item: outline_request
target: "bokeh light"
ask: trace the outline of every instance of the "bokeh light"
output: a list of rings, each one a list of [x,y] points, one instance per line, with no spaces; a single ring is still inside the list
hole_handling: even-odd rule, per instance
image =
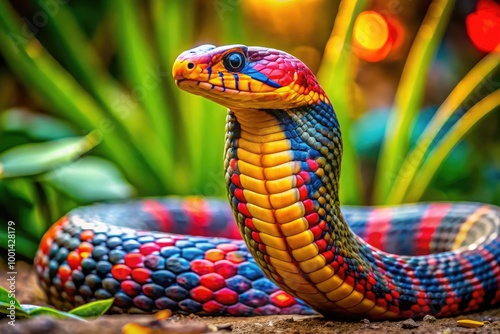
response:
[[[468,35],[475,47],[479,50],[485,52],[489,52],[494,51],[500,43],[500,5],[494,1],[488,0],[479,0],[476,7],[476,11],[468,15],[466,19],[466,27]]]
[[[398,21],[394,18],[388,18],[377,12],[369,10],[359,14],[353,28],[353,51],[360,58],[370,62],[376,62],[384,59],[401,44],[403,30]]]

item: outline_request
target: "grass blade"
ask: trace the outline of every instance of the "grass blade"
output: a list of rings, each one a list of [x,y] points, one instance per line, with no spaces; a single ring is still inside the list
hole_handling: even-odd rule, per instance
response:
[[[154,1],[150,3],[150,10],[153,21],[153,26],[155,33],[156,45],[160,55],[160,62],[163,68],[170,70],[177,56],[183,51],[194,46],[189,44],[193,39],[193,32],[196,2],[192,1],[183,2],[177,1]],[[173,135],[176,140],[172,151],[176,162],[171,173],[172,183],[171,185],[176,193],[188,193],[191,185],[193,184],[195,171],[191,170],[190,166],[195,166],[190,160],[189,150],[192,130],[189,129],[189,125],[200,121],[191,114],[191,109],[186,110],[185,105],[181,104],[179,89],[175,84],[174,80],[169,78],[163,82],[165,90],[166,99],[170,108],[170,115],[173,126]],[[197,150],[197,154],[201,154],[201,150]],[[188,127],[183,125],[188,123]]]
[[[402,75],[399,87],[396,93],[393,111],[389,121],[376,172],[373,202],[377,204],[391,204],[388,200],[389,191],[394,182],[401,163],[409,147],[409,140],[410,128],[413,120],[421,107],[427,75],[431,61],[442,37],[454,4],[454,0],[434,0],[430,5],[426,15],[410,50]]]
[[[440,107],[433,118],[420,137],[415,147],[406,157],[400,171],[404,171],[404,175],[399,174],[394,184],[389,196],[388,202],[396,204],[402,203],[414,179],[417,172],[428,152],[438,133],[445,123],[472,94],[480,89],[483,84],[486,89],[492,89],[491,83],[485,83],[485,80],[491,79],[492,73],[498,69],[500,65],[500,52],[492,52],[486,56],[472,68],[462,80],[457,85]]]
[[[98,317],[104,315],[109,309],[113,304],[115,298],[108,298],[110,299],[97,300],[77,307],[70,310],[68,313],[74,315],[84,318],[94,317]]]
[[[359,173],[358,160],[353,146],[350,139],[350,134],[351,122],[349,116],[353,114],[352,109],[353,103],[346,97],[352,96],[351,91],[353,81],[353,72],[349,65],[352,58],[351,45],[352,31],[356,17],[363,9],[368,1],[364,0],[349,1],[345,0],[340,3],[339,9],[332,32],[326,47],[324,55],[318,74],[318,78],[330,99],[334,107],[341,126],[343,139],[343,152],[340,197],[341,202],[345,204],[361,204],[362,191]]]
[[[70,59],[64,63],[73,75],[97,100],[105,109],[110,117],[126,130],[130,137],[135,139],[134,143],[139,143],[142,141],[136,139],[143,138],[140,125],[145,122],[144,112],[137,103],[126,103],[126,111],[122,104],[125,104],[124,100],[125,92],[111,75],[105,69],[97,52],[85,36],[76,19],[70,10],[65,6],[59,6],[56,13],[49,16],[50,23],[48,27],[50,27],[55,39],[58,41],[58,47],[64,50],[65,54],[64,59]],[[50,4],[42,1],[38,3],[46,12],[50,13]]]
[[[458,120],[441,141],[431,153],[417,173],[411,188],[404,200],[408,202],[416,201],[420,198],[435,174],[438,168],[453,148],[480,120],[491,112],[499,108],[500,94],[500,90],[497,90],[484,98],[471,108],[467,112],[462,118]]]

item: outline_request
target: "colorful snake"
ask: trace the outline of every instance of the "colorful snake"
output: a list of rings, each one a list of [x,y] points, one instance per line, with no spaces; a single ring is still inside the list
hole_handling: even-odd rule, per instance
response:
[[[53,226],[44,236],[35,260],[39,279],[51,302],[58,308],[67,309],[98,299],[115,297],[112,312],[153,312],[164,309],[187,313],[234,315],[312,314],[316,311],[328,317],[383,319],[421,317],[428,314],[445,317],[489,307],[500,301],[500,208],[491,205],[468,203],[437,203],[406,205],[395,207],[340,207],[338,194],[342,147],[339,125],[331,104],[312,72],[299,60],[284,52],[272,49],[239,45],[219,47],[204,45],[180,54],[173,67],[173,75],[179,88],[210,99],[228,108],[224,166],[230,207],[215,199],[187,198],[146,199],[128,203],[102,204],[75,209]]]

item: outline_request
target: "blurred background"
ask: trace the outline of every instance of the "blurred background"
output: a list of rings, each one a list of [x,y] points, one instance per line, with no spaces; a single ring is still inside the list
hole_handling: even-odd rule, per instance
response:
[[[236,0],[140,1],[0,0],[0,216],[3,227],[9,220],[16,223],[16,249],[18,256],[31,260],[44,231],[71,208],[99,201],[165,195],[193,195],[225,197],[222,160],[226,111],[221,106],[177,90],[171,76],[172,61],[184,50],[203,44],[239,44],[267,46],[284,50],[300,58],[315,72],[334,105],[341,124],[344,138],[344,157],[342,167],[341,200],[344,204],[379,205],[421,201],[479,201],[500,205],[500,72],[500,4],[496,1],[330,0]],[[7,228],[2,228],[0,235],[1,258],[6,256]]]

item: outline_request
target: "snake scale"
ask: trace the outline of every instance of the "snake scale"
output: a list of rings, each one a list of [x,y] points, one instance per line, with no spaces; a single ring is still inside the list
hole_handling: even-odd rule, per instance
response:
[[[151,312],[167,308],[177,312],[215,315],[322,314],[328,317],[386,319],[421,317],[427,314],[444,317],[490,307],[500,302],[500,209],[492,205],[473,203],[426,203],[387,207],[339,207],[339,182],[342,148],[341,132],[333,107],[311,71],[298,59],[282,51],[260,47],[204,45],[182,53],[173,64],[173,76],[179,88],[212,100],[228,108],[224,168],[230,206],[216,199],[188,198],[153,198],[124,203],[99,204],[75,209],[51,227],[42,239],[35,261],[40,283],[55,307],[67,309],[98,299],[115,297],[111,313]]]

